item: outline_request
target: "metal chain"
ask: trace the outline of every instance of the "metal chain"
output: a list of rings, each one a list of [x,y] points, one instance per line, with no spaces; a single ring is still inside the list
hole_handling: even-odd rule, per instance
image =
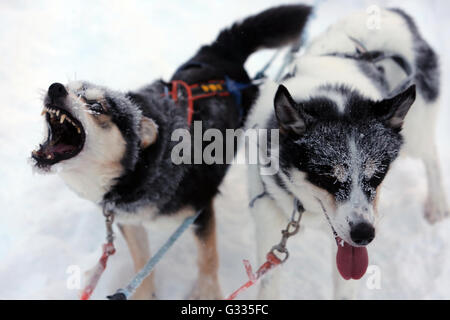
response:
[[[273,246],[270,252],[276,256],[282,263],[286,261],[289,257],[289,253],[286,247],[287,240],[298,232],[300,227],[300,222],[302,215],[305,210],[303,206],[297,198],[294,198],[294,207],[292,215],[290,220],[285,229],[281,231],[282,235],[281,241],[277,245]],[[282,259],[275,255],[275,251],[285,256]]]
[[[111,210],[104,208],[103,210],[103,214],[105,218],[106,233],[106,237],[107,243],[113,243],[114,238],[114,234],[112,226],[114,221],[114,212]]]

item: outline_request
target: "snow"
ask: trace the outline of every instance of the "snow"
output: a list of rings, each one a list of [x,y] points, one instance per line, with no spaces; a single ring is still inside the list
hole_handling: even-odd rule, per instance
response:
[[[2,56],[0,67],[0,94],[2,98],[0,125],[0,207],[0,299],[77,299],[79,290],[68,288],[70,266],[79,266],[82,273],[96,264],[105,235],[102,215],[94,205],[77,197],[56,175],[34,175],[27,159],[42,137],[41,96],[50,83],[78,79],[85,79],[117,89],[127,90],[141,86],[159,77],[168,79],[173,71],[202,44],[213,40],[219,29],[247,15],[280,3],[274,0],[230,1],[225,2],[201,0],[191,1],[104,1],[95,2],[55,1],[1,1],[0,6],[0,49]],[[378,228],[377,239],[368,247],[371,270],[379,271],[381,276],[380,289],[372,289],[370,273],[360,280],[358,299],[450,299],[450,219],[433,226],[428,225],[421,214],[427,187],[423,165],[415,159],[400,159],[388,175],[382,191],[380,210],[383,217]],[[448,55],[450,44],[445,33],[450,27],[448,17],[450,5],[447,1],[347,1],[344,7],[341,1],[329,0],[323,2],[310,30],[314,35],[337,19],[357,9],[364,9],[373,4],[402,7],[414,15],[424,36],[440,52],[443,69],[443,107],[439,118],[438,139],[446,194],[450,200],[450,149],[447,145],[449,136],[449,72]],[[216,202],[220,261],[220,280],[224,294],[229,294],[247,280],[242,261],[248,259],[256,266],[254,225],[247,208],[248,204],[244,165],[235,165],[228,173]],[[282,268],[282,299],[328,299],[332,297],[333,239],[330,231],[322,228],[325,218],[305,219],[300,234],[288,244],[291,254],[289,261]],[[192,234],[188,231],[174,246],[156,268],[156,287],[160,299],[184,299],[196,278],[196,252]],[[101,299],[127,283],[133,273],[131,261],[123,239],[118,235],[116,242],[117,252],[110,260],[106,271],[93,295],[93,299]],[[165,220],[150,226],[150,243],[154,253],[177,226],[174,221]],[[246,65],[253,75],[272,55],[273,51],[266,50],[253,56]],[[244,298],[256,298],[256,288],[252,288],[240,296]],[[282,59],[278,59],[269,74],[275,75]]]

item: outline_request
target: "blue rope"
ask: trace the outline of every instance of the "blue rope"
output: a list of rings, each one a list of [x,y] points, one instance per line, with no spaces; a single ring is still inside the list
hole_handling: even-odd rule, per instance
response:
[[[186,218],[183,222],[164,244],[150,260],[146,264],[134,277],[125,288],[121,288],[117,290],[115,294],[107,297],[110,300],[126,300],[133,295],[136,290],[141,284],[146,277],[150,274],[156,265],[172,246],[178,239],[186,230],[197,218],[203,210],[199,210],[196,214],[190,217]]]
[[[266,64],[267,65],[263,66],[261,70],[257,72],[253,80],[254,81],[260,80],[266,78],[265,72],[267,71],[267,70],[271,65],[275,59],[276,59],[280,52],[280,50],[276,50],[272,57],[270,59]]]
[[[317,15],[317,8],[326,0],[315,0],[312,7],[312,11],[308,19],[306,27],[304,31],[301,35],[299,41],[295,44],[292,47],[286,54],[282,65],[278,73],[275,78],[275,82],[280,82],[284,72],[285,68],[290,64],[291,64],[294,59],[295,55],[300,49],[300,47],[309,41],[310,34],[309,30],[312,20],[316,19]]]

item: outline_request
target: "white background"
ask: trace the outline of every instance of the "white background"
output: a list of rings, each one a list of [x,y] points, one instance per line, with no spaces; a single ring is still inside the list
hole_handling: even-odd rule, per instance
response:
[[[0,6],[0,208],[0,299],[76,299],[79,291],[66,288],[68,265],[78,265],[84,271],[97,262],[104,239],[103,219],[97,207],[73,194],[57,176],[33,174],[27,158],[42,137],[41,97],[51,83],[77,79],[87,80],[121,90],[133,89],[161,77],[167,80],[178,66],[195,53],[199,46],[212,41],[220,29],[241,18],[280,3],[272,0],[218,1],[201,0],[181,1],[48,1],[2,0]],[[377,265],[381,273],[381,289],[371,290],[366,287],[367,275],[359,282],[358,298],[383,299],[450,298],[450,219],[430,227],[422,217],[422,208],[427,188],[423,166],[415,159],[400,159],[388,175],[382,191],[380,212],[383,216],[376,239],[369,247],[370,264]],[[443,103],[437,132],[446,193],[450,198],[449,97],[448,31],[450,26],[448,1],[343,1],[330,0],[322,2],[316,19],[311,22],[310,33],[316,34],[341,17],[374,4],[391,7],[402,7],[414,16],[424,36],[441,55],[443,82]],[[224,294],[230,293],[246,280],[242,259],[250,259],[256,269],[254,226],[247,209],[245,166],[235,166],[229,172],[216,203],[220,261],[220,279]],[[289,245],[291,258],[283,268],[282,299],[320,298],[327,299],[332,297],[333,240],[329,231],[323,231],[315,224],[304,226],[300,234]],[[156,283],[159,299],[184,299],[188,293],[196,276],[196,252],[192,235],[188,231],[156,268]],[[113,256],[93,298],[101,299],[126,283],[133,273],[129,254],[120,235],[117,240],[118,253]],[[154,252],[176,226],[175,222],[165,221],[150,226],[150,241]],[[252,76],[271,57],[272,51],[263,51],[251,57],[246,65]],[[255,298],[256,290],[252,289],[241,296],[245,298]],[[275,74],[276,64],[269,74]]]

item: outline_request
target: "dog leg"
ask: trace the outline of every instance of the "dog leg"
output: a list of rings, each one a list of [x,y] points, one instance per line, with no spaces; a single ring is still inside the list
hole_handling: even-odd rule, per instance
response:
[[[223,297],[218,278],[219,259],[218,256],[216,240],[216,235],[215,214],[213,206],[213,201],[211,201],[210,205],[206,208],[204,210],[196,221],[197,227],[195,231],[195,238],[197,243],[198,255],[198,277],[189,297],[191,299],[222,299]]]
[[[119,224],[119,228],[128,246],[134,265],[135,272],[138,272],[146,263],[150,257],[150,251],[148,242],[147,233],[144,227],[139,225],[125,225]],[[133,299],[140,300],[147,300],[155,298],[154,275],[153,271],[142,283],[133,296]]]
[[[283,214],[272,199],[267,197],[263,197],[254,202],[253,207],[251,210],[255,220],[256,232],[258,267],[266,261],[266,256],[273,246],[279,242],[281,238],[281,230],[285,227],[282,223],[287,224]],[[261,280],[258,295],[258,299],[264,300],[269,299],[279,299],[280,266],[268,272]]]
[[[424,210],[425,217],[429,223],[433,224],[440,221],[449,216],[449,212],[443,186],[438,154],[434,142],[430,142],[428,151],[423,158],[427,176],[428,184],[428,193]]]
[[[281,230],[284,228],[283,223],[283,214],[272,199],[264,193],[265,191],[260,179],[259,173],[259,168],[255,165],[248,165],[249,185],[250,211],[255,221],[258,267],[266,262],[266,256],[273,246],[279,242],[281,238]],[[279,299],[279,291],[280,275],[279,268],[275,268],[268,273],[261,279],[257,299],[262,300],[272,300]]]
[[[440,101],[429,103],[425,102],[419,95],[415,101],[414,108],[407,116],[403,130],[403,134],[405,138],[405,144],[403,148],[403,153],[412,157],[421,159],[424,164],[427,176],[428,192],[424,208],[424,216],[427,221],[432,224],[437,222],[449,216],[449,210],[447,203],[443,186],[438,154],[435,141],[436,127],[440,105]]]
[[[250,207],[250,211],[255,222],[258,267],[266,261],[266,256],[273,246],[279,242],[281,238],[281,230],[285,228],[287,221],[281,210],[269,196],[265,194],[265,190],[259,175],[259,167],[256,165],[248,165],[248,172],[249,191]],[[267,299],[279,299],[279,288],[280,276],[279,267],[269,271],[261,280],[257,298],[262,300]]]

